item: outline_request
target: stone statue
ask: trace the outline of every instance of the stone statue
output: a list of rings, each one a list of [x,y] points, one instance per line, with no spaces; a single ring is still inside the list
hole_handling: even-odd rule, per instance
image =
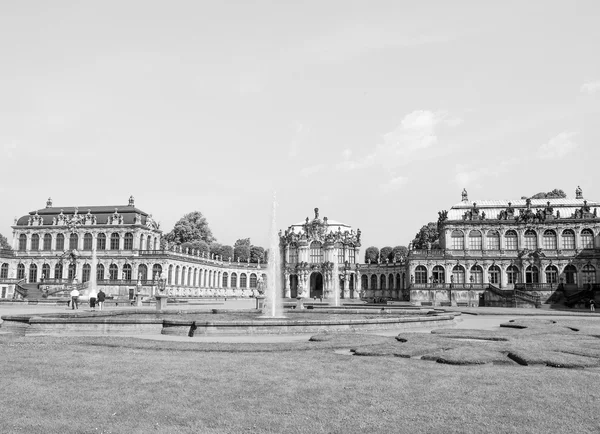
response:
[[[597,216],[597,208],[594,208],[593,215],[595,219]]]
[[[587,199],[586,201],[585,199],[582,207],[582,211],[585,213],[589,213],[590,211],[590,207],[587,203]]]
[[[560,217],[560,212],[558,209],[556,213],[556,218],[559,219]]]
[[[576,199],[583,199],[582,192],[582,188],[581,190],[580,186],[577,186],[575,193],[576,195]]]
[[[468,194],[466,188],[463,188],[462,195],[462,202],[468,202]]]
[[[486,215],[485,211],[483,211],[481,216],[482,220],[485,220],[486,216]]]
[[[473,207],[471,211],[472,212],[472,216],[478,216],[479,214],[479,208],[477,206],[476,202],[473,202]]]
[[[532,199],[528,198],[526,200],[526,206],[528,210],[531,208],[531,200]]]
[[[314,208],[315,218],[316,221],[319,217],[319,208]]]
[[[49,197],[46,203],[46,208],[52,207],[52,199],[53,198]]]
[[[130,206],[134,206],[134,198],[132,194],[129,199],[128,205]]]

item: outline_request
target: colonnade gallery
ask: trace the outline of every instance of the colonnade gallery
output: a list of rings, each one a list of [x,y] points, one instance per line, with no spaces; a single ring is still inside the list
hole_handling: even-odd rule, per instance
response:
[[[600,220],[597,215],[598,202],[587,201],[578,186],[574,198],[469,201],[467,192],[463,191],[461,201],[438,214],[439,242],[422,249],[409,248],[408,256],[387,263],[362,263],[361,231],[341,222],[319,216],[319,209],[314,209],[314,216],[280,231],[281,273],[279,285],[285,298],[320,297],[331,300],[337,287],[341,299],[382,297],[419,303],[434,300],[474,301],[489,288],[499,290],[517,288],[549,298],[557,288],[574,291],[598,283],[600,266]],[[54,207],[50,198],[44,208],[35,210],[16,220],[13,227],[13,250],[0,250],[0,298],[17,298],[21,296],[20,286],[35,284],[49,293],[59,293],[72,287],[73,278],[82,285],[89,281],[94,267],[98,284],[109,296],[132,296],[135,290],[150,295],[162,290],[175,297],[252,297],[258,295],[266,278],[266,265],[238,261],[234,258],[215,258],[197,251],[176,247],[160,249],[162,233],[152,215],[137,208],[131,196],[127,205]]]

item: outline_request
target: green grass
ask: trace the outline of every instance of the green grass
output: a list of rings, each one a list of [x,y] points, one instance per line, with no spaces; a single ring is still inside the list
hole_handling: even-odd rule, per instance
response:
[[[546,334],[527,332],[538,325],[529,325],[527,329],[507,329],[500,332],[508,341],[463,341],[455,337],[491,338],[490,332],[452,330],[436,334],[403,333],[399,339],[360,334],[321,334],[309,342],[273,344],[233,344],[159,341],[104,337],[13,337],[0,335],[0,359],[2,368],[0,432],[5,433],[331,433],[563,433],[591,433],[600,431],[600,368],[552,369],[545,366],[520,366],[496,350],[502,345],[508,351],[529,351],[524,356],[545,358],[543,352],[560,353],[593,360],[600,349],[600,339],[574,332],[553,334],[554,325],[548,325]],[[335,354],[335,348],[377,353],[378,357],[360,357]],[[437,354],[436,362],[414,358]],[[459,366],[465,359],[481,363]],[[499,357],[510,365],[494,364]],[[399,347],[405,357],[395,357]]]

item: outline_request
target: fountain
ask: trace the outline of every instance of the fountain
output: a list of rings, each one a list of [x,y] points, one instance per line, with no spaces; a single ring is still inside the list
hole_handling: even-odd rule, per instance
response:
[[[334,306],[337,307],[340,305],[340,296],[339,273],[339,267],[337,259],[334,254],[333,262],[332,277],[333,299]]]
[[[267,267],[267,278],[265,294],[264,314],[264,318],[284,318],[283,314],[283,307],[281,286],[279,285],[281,276],[280,270],[281,264],[281,259],[280,242],[276,222],[276,211],[277,205],[276,196],[274,193],[272,212],[272,217],[270,234],[269,255]]]

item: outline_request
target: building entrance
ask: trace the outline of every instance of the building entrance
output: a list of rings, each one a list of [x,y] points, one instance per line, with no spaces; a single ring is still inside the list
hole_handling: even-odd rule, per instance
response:
[[[310,297],[312,298],[316,297],[319,298],[323,297],[323,275],[319,272],[313,272],[310,277]]]
[[[294,274],[295,275],[290,275],[290,297],[293,298],[297,298],[298,294],[298,276]]]

